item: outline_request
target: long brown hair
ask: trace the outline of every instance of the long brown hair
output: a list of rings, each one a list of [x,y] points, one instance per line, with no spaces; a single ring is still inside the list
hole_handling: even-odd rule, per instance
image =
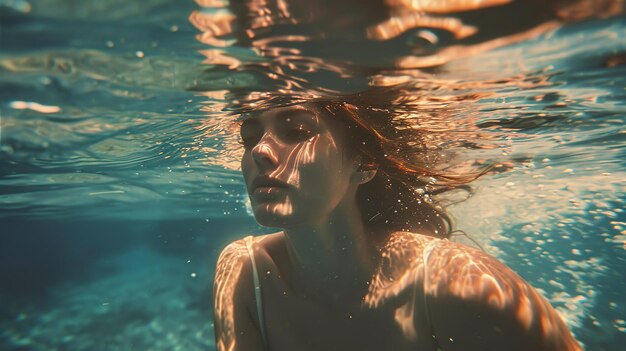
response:
[[[453,227],[452,219],[434,197],[451,190],[460,189],[470,192],[470,188],[467,184],[488,171],[485,167],[463,174],[441,171],[435,167],[436,159],[421,138],[420,131],[412,128],[403,128],[402,122],[395,118],[391,109],[376,104],[371,94],[361,93],[339,99],[319,102],[322,109],[345,125],[350,146],[362,156],[364,163],[377,166],[377,175],[370,181],[360,186],[357,192],[357,201],[366,226],[375,227],[386,233],[394,231],[410,231],[442,238],[450,238]]]

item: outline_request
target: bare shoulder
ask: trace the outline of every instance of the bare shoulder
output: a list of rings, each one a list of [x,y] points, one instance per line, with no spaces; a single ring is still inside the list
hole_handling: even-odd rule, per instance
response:
[[[223,249],[218,257],[215,274],[214,285],[216,304],[229,299],[239,298],[253,295],[252,276],[252,267],[250,255],[251,251],[255,253],[255,257],[259,255],[259,251],[263,252],[267,243],[275,239],[278,233],[258,236],[248,236],[230,243]]]
[[[221,252],[218,258],[215,275],[214,286],[215,291],[224,295],[233,296],[234,294],[234,289],[238,282],[242,280],[241,274],[246,274],[248,270],[244,269],[250,261],[247,242],[248,238],[237,240],[227,245]],[[216,294],[216,299],[219,297],[223,298],[224,296]]]
[[[222,327],[225,331],[231,329],[235,319],[236,310],[241,304],[239,300],[244,300],[241,293],[246,290],[245,283],[251,275],[251,270],[246,268],[250,266],[250,259],[247,246],[246,239],[241,239],[228,244],[221,252],[217,261],[214,282],[214,310],[216,326]]]
[[[474,301],[486,304],[492,308],[504,310],[518,302],[517,295],[530,296],[538,295],[534,289],[510,268],[492,256],[484,252],[465,245],[445,240],[439,240],[428,253],[427,262],[425,291],[429,297],[442,298],[456,298],[468,301]],[[520,317],[525,314],[521,309]],[[527,324],[531,321],[525,320]]]
[[[428,253],[424,285],[424,292],[427,298],[433,328],[440,344],[444,350],[497,349],[520,350],[581,350],[568,328],[555,310],[537,291],[511,269],[495,258],[483,252],[464,245],[443,240],[436,243]]]
[[[220,264],[230,264],[237,261],[245,259],[248,255],[247,247],[246,238],[241,239],[237,240],[230,243],[222,250],[218,258],[218,269],[221,269]]]
[[[251,313],[254,297],[251,262],[248,247],[256,240],[252,236],[229,243],[221,252],[217,262],[214,283],[214,321],[217,350],[252,350],[257,349],[254,345],[260,343],[260,337]]]
[[[256,236],[248,236],[230,243],[222,250],[218,258],[216,270],[216,282],[218,281],[218,277],[222,280],[231,280],[234,275],[238,275],[242,273],[241,268],[245,266],[249,266],[250,258],[250,251],[264,250],[265,243],[275,240],[282,233],[271,234]]]
[[[529,287],[518,275],[500,261],[484,252],[465,245],[445,240],[439,240],[428,253],[427,264],[428,280],[427,293],[434,296],[455,296],[466,299],[486,300],[495,307],[502,308],[507,302],[504,295],[499,293],[504,285],[517,284],[519,289]]]
[[[407,232],[396,232],[391,234],[379,249],[380,255],[380,260],[369,287],[369,291],[364,299],[364,304],[372,309],[382,305],[401,301],[406,294],[413,294],[413,287],[422,284],[424,268],[424,252],[427,247],[439,240],[429,236]]]
[[[216,268],[214,284],[215,291],[224,294],[224,296],[235,296],[235,285],[246,285],[252,281],[252,276],[250,252],[252,250],[256,256],[266,251],[266,246],[271,244],[278,239],[282,233],[276,233],[258,236],[249,236],[235,241],[227,245],[221,252],[218,258]],[[244,286],[239,287],[244,289]],[[252,288],[251,283],[249,287]]]

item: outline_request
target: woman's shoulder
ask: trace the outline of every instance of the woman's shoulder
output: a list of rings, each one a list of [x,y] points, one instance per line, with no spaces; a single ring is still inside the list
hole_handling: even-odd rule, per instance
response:
[[[225,246],[219,255],[216,266],[214,282],[214,286],[216,298],[228,298],[232,299],[236,293],[241,291],[242,284],[245,284],[251,280],[250,254],[249,254],[253,239],[252,237],[245,237],[234,241]]]
[[[214,282],[214,297],[216,304],[216,316],[227,321],[232,320],[233,316],[236,312],[234,308],[238,306],[251,310],[254,303],[253,268],[251,254],[258,258],[262,257],[265,250],[265,241],[274,239],[277,233],[265,235],[257,236],[249,235],[234,241],[228,244],[224,247],[219,255],[216,266]]]
[[[256,257],[264,255],[260,251],[264,251],[263,242],[269,236],[247,236],[229,243],[222,250],[217,261],[214,283],[214,317],[218,346],[220,350],[232,349],[235,344],[243,343],[241,349],[252,349],[249,344],[260,344],[260,334],[254,334],[258,329],[259,321],[255,309],[255,301],[253,275],[252,255]],[[244,334],[246,335],[243,339],[238,338]],[[247,335],[257,335],[249,338]]]
[[[463,244],[450,241],[447,239],[438,238],[431,235],[412,232],[398,232],[392,233],[381,247],[380,250],[383,259],[382,263],[403,266],[407,264],[417,268],[426,259],[430,261],[432,257],[436,257],[440,260],[447,256],[454,256],[459,257],[459,253],[463,253],[464,257],[472,257],[476,256],[491,257],[472,247]]]
[[[424,252],[425,272],[425,292],[432,296],[453,296],[468,300],[486,301],[492,305],[502,308],[506,301],[507,291],[511,291],[509,285],[514,283],[518,287],[528,287],[527,283],[510,268],[496,258],[483,251],[463,244],[441,239],[434,239],[427,244],[428,248]]]
[[[441,240],[431,236],[415,233],[398,231],[390,234],[379,248],[380,259],[369,286],[368,292],[364,299],[364,303],[372,309],[384,305],[394,305],[402,302],[409,295],[415,291],[413,287],[422,283],[424,270],[424,252],[437,245]]]
[[[424,295],[427,299],[433,328],[442,347],[454,350],[461,345],[466,349],[550,350],[580,350],[560,316],[538,292],[510,268],[494,257],[484,252],[462,244],[443,240],[437,242],[426,255],[423,282]]]
[[[268,246],[280,239],[282,232],[256,236],[249,235],[234,241],[225,246],[219,255],[217,262],[215,279],[216,283],[228,282],[230,284],[241,281],[251,281],[252,268],[251,255],[254,255],[257,260],[262,259],[267,251]]]
[[[475,270],[486,271],[490,269],[503,269],[505,266],[495,258],[485,252],[464,244],[420,233],[408,232],[393,232],[381,250],[383,257],[392,259],[392,263],[397,264],[404,262],[412,262],[414,267],[418,267],[421,264],[426,265],[427,271],[440,271],[445,270],[449,272],[452,270],[461,274],[471,272]]]
[[[248,237],[241,238],[231,242],[224,247],[219,255],[218,260],[218,265],[221,263],[225,263],[232,264],[233,260],[238,261],[243,259],[248,256],[248,244],[252,237],[248,236]]]
[[[463,244],[418,233],[404,232],[398,232],[392,234],[384,251],[385,256],[394,258],[389,262],[399,267],[407,266],[407,262],[412,262],[411,267],[417,271],[415,275],[421,280],[426,294],[430,296],[454,296],[469,300],[490,301],[488,302],[501,307],[505,302],[502,297],[506,295],[505,291],[510,283],[525,287],[525,282],[511,269],[494,257],[481,250]]]
[[[422,289],[416,296],[416,305],[426,303],[432,330],[440,344],[445,350],[484,350],[491,349],[526,350],[581,350],[560,316],[540,294],[510,268],[494,257],[482,251],[459,243],[418,234],[401,232],[392,234],[385,252],[390,265],[382,269],[378,286],[371,290],[370,301],[383,301],[385,296],[392,296],[415,284]]]
[[[431,296],[457,296],[466,299],[473,299],[481,300],[487,295],[498,295],[493,286],[481,281],[488,275],[488,281],[494,283],[495,287],[499,286],[496,281],[503,280],[509,281],[521,279],[513,272],[490,255],[469,246],[423,234],[408,232],[393,232],[380,249],[380,261],[370,288],[367,301],[374,306],[390,298],[398,295],[415,285],[422,286],[425,293]]]
[[[282,235],[282,231],[276,233],[253,236],[254,235],[249,235],[231,242],[224,247],[221,252],[218,259],[218,263],[223,261],[229,263],[234,260],[238,261],[241,260],[245,260],[250,258],[250,253],[259,250],[263,250],[267,242],[278,240],[278,237]]]

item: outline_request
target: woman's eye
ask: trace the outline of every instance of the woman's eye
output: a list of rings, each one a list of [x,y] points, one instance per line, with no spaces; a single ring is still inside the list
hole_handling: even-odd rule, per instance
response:
[[[310,138],[313,134],[313,132],[307,129],[302,127],[297,127],[299,128],[292,128],[285,131],[283,138],[286,142],[291,143],[299,142],[304,141]]]

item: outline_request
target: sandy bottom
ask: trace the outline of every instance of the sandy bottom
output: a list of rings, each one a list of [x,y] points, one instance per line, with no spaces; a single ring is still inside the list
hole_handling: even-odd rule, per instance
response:
[[[102,267],[107,267],[107,275],[89,282],[67,284],[54,288],[45,303],[21,302],[3,311],[0,320],[0,348],[4,350],[108,350],[182,350],[186,351],[215,349],[213,333],[208,262],[194,262],[179,257],[167,256],[143,248],[133,250],[101,262]]]

